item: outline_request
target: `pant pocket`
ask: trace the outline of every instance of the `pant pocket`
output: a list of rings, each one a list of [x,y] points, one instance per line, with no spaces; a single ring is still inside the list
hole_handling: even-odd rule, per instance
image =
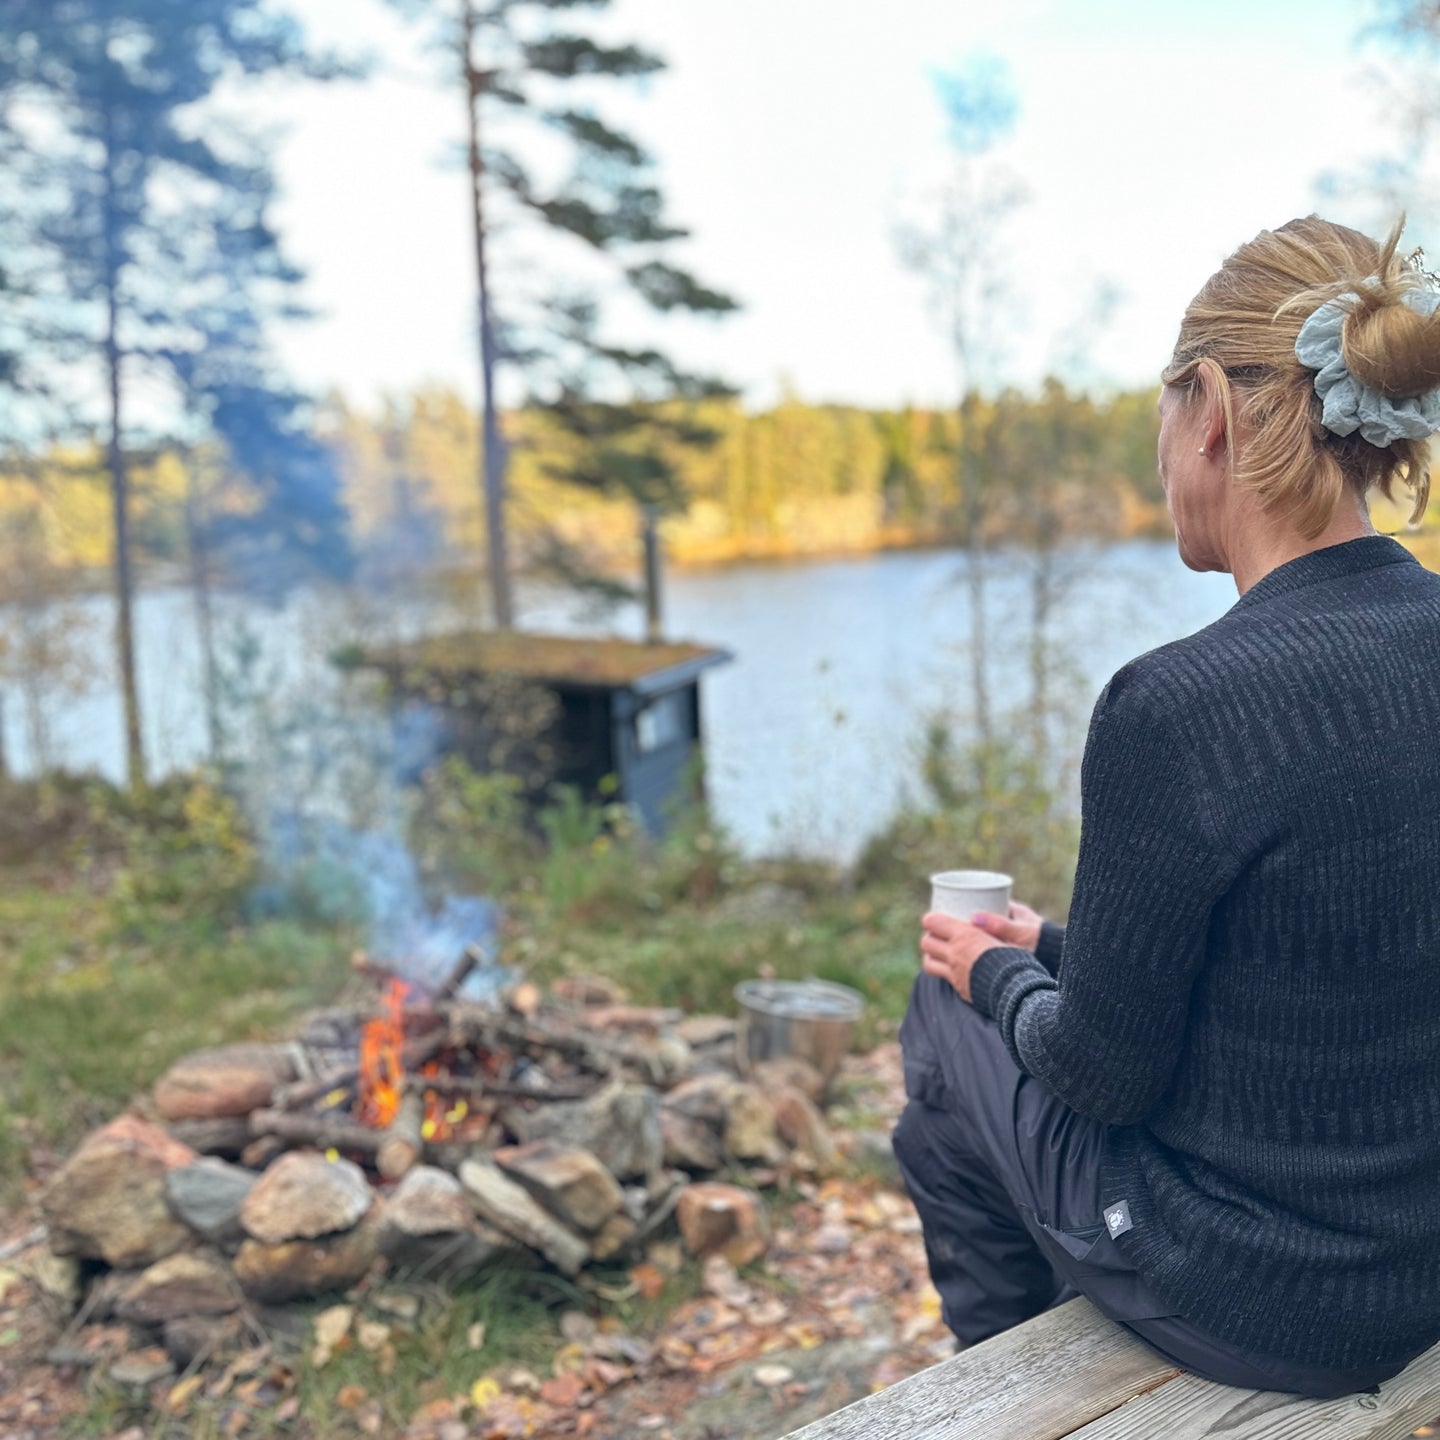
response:
[[[1105,1314],[1121,1323],[1175,1315],[1174,1307],[1154,1293],[1116,1244],[1103,1223],[1085,1227],[1062,1228],[1045,1224],[1031,1215],[1041,1245],[1057,1274],[1088,1298]]]
[[[928,1063],[922,1059],[906,1056],[903,1066],[904,1081],[907,1098],[920,1104],[935,1109],[947,1109],[948,1094],[943,1075],[938,1063]]]

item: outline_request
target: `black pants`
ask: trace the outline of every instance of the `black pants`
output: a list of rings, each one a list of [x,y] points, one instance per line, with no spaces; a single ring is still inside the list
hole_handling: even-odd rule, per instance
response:
[[[1106,1126],[1071,1112],[1045,1086],[1018,1070],[995,1026],[962,1000],[945,980],[921,973],[900,1032],[908,1103],[894,1134],[894,1152],[922,1221],[928,1261],[946,1323],[961,1341],[972,1345],[1081,1293],[1183,1369],[1221,1384],[1329,1398],[1375,1387],[1395,1370],[1326,1371],[1247,1353],[1197,1330],[1154,1293],[1113,1242],[1101,1216],[1101,1162]]]

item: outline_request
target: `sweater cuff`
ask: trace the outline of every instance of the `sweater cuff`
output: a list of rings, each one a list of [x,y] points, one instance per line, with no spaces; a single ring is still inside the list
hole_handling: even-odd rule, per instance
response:
[[[1035,957],[1050,975],[1057,977],[1066,935],[1065,927],[1049,921],[1043,921],[1035,951]]]
[[[1048,982],[1050,977],[1039,964],[1035,955],[1023,948],[1002,946],[986,950],[976,961],[970,976],[971,1002],[975,1009],[988,1018],[998,1021],[1001,996],[1015,980],[1032,971]]]

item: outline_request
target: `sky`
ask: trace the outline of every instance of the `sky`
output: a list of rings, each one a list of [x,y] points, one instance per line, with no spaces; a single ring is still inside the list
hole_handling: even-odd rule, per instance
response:
[[[649,334],[691,364],[726,376],[757,406],[790,391],[809,401],[889,406],[952,402],[957,370],[927,285],[900,262],[896,231],[931,216],[952,163],[933,74],[983,52],[1008,66],[1019,101],[1017,124],[997,155],[1030,196],[1009,222],[1003,254],[1012,289],[989,382],[1032,386],[1051,368],[1090,388],[1150,385],[1167,358],[1185,303],[1229,251],[1260,229],[1316,209],[1353,223],[1383,224],[1365,204],[1325,199],[1317,179],[1394,150],[1399,132],[1368,77],[1376,52],[1356,43],[1372,12],[1365,0],[1014,0],[992,5],[934,0],[614,0],[608,33],[638,40],[667,57],[667,72],[604,107],[652,151],[673,215],[693,231],[682,256],[707,282],[735,294],[745,308],[724,322],[659,320]],[[305,386],[341,390],[361,404],[432,382],[475,396],[474,269],[464,175],[448,158],[463,137],[463,106],[439,59],[378,0],[290,0],[317,40],[371,50],[380,65],[365,83],[267,92],[261,113],[275,131],[283,199],[275,214],[292,254],[310,272],[305,295],[318,317],[280,337],[281,359]],[[1093,315],[1103,287],[1119,297],[1103,322]]]

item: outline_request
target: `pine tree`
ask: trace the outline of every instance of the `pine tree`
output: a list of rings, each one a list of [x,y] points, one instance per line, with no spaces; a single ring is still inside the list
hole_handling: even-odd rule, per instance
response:
[[[171,416],[204,419],[211,404],[204,386],[185,395],[198,356],[221,339],[255,379],[266,316],[286,311],[298,274],[286,261],[267,217],[273,189],[264,151],[210,104],[221,84],[285,72],[323,78],[341,73],[335,62],[309,54],[297,22],[261,0],[0,0],[0,75],[12,128],[20,133],[10,179],[27,245],[50,255],[49,281],[31,309],[40,317],[27,342],[96,389],[112,498],[118,665],[124,706],[126,757],[131,784],[143,784],[145,774],[132,616],[134,585],[130,507],[130,449],[139,438],[159,436],[151,393],[157,381],[171,394]],[[141,425],[133,392],[147,389],[147,425]]]
[[[654,311],[724,314],[735,302],[671,262],[668,249],[687,234],[667,220],[650,158],[634,139],[597,116],[587,100],[596,82],[636,80],[663,70],[662,58],[636,44],[606,45],[583,30],[573,12],[607,10],[610,0],[391,0],[402,12],[427,21],[458,67],[465,103],[477,282],[482,411],[482,477],[493,615],[500,628],[513,624],[505,507],[507,450],[500,428],[496,373],[507,364],[521,372],[531,404],[548,409],[568,436],[567,454],[550,465],[552,473],[574,484],[629,495],[642,507],[651,536],[655,519],[678,500],[673,446],[711,443],[717,436],[682,411],[686,404],[728,392],[715,380],[686,374],[657,349],[608,345],[601,338],[598,303],[590,286],[552,282],[537,294],[495,264],[494,239],[499,226],[537,231],[569,243],[573,252],[614,262],[605,268]],[[539,136],[561,144],[570,169],[562,181],[547,184],[532,159]],[[551,558],[564,568],[573,558],[556,551]]]

